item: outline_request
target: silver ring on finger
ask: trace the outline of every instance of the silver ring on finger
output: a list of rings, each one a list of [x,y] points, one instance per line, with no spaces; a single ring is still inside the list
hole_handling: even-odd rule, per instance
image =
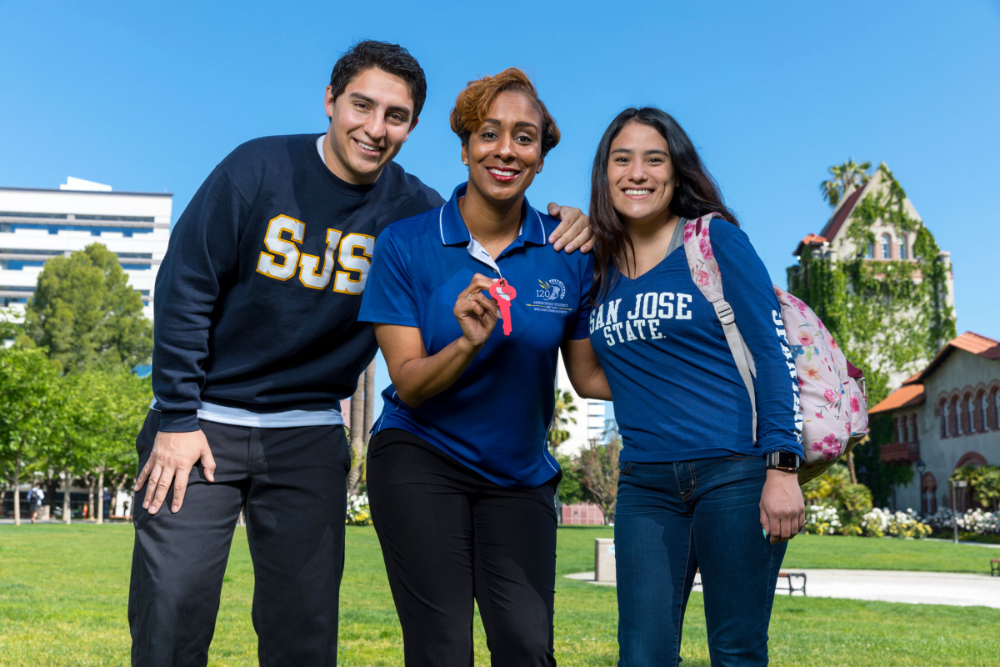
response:
[[[473,293],[471,292],[468,294],[467,301],[471,302],[472,300]]]

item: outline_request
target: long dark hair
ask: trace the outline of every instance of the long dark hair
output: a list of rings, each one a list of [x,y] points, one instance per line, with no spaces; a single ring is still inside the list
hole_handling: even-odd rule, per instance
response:
[[[703,164],[689,137],[673,117],[656,107],[625,109],[612,121],[601,138],[593,163],[589,217],[595,240],[594,253],[594,279],[590,294],[591,301],[596,302],[603,298],[622,269],[630,262],[634,263],[634,249],[629,232],[613,205],[607,171],[613,141],[630,122],[642,123],[657,130],[667,142],[671,160],[678,182],[669,207],[669,211],[682,218],[694,219],[711,212],[717,212],[726,220],[738,226],[737,218],[724,203],[716,183]]]

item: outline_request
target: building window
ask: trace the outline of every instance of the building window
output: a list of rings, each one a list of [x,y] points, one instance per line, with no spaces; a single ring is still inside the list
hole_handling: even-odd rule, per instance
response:
[[[916,412],[910,416],[911,422],[911,434],[912,442],[917,443],[919,442],[919,438],[918,434],[917,423],[918,418]]]
[[[992,420],[992,427],[997,430],[1000,430],[1000,390],[996,389],[992,390],[991,410],[993,419]]]
[[[952,398],[952,421],[953,431],[955,435],[959,436],[963,435],[963,414],[961,402],[960,402],[958,397]]]
[[[874,259],[874,245],[872,241],[868,241],[867,246],[865,258],[869,259]]]
[[[940,407],[941,421],[941,437],[946,438],[950,437],[950,414],[949,407],[946,401],[942,399],[942,403]]]
[[[974,411],[972,397],[968,394],[963,397],[961,402],[962,406],[963,422],[963,431],[968,434],[975,434],[974,417]]]
[[[882,235],[881,244],[881,259],[891,259],[891,248],[892,244],[890,235],[886,233]]]
[[[979,424],[982,432],[986,432],[990,430],[989,421],[989,403],[987,395],[984,389],[978,396]]]
[[[899,248],[899,259],[904,260],[908,259],[908,251],[907,238],[905,234],[900,235]]]

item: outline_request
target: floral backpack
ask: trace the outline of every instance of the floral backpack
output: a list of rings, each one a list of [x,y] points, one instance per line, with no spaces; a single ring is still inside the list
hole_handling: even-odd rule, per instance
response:
[[[781,310],[781,315],[798,380],[800,409],[803,417],[802,433],[805,459],[799,473],[799,483],[803,484],[821,474],[868,434],[868,416],[863,374],[850,363],[816,314],[801,300],[774,286]],[[686,224],[683,233],[685,254],[693,280],[705,297],[714,307],[751,400],[755,443],[757,422],[756,401],[753,378],[757,376],[753,359],[740,333],[731,306],[724,300],[721,273],[710,244],[709,223],[719,213],[710,213]]]

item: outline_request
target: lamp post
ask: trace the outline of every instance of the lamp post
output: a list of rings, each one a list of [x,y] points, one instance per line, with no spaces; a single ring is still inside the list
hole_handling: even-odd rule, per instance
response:
[[[964,480],[953,481],[949,480],[951,489],[951,500],[953,516],[953,527],[954,543],[958,545],[958,527],[957,520],[956,497],[956,489],[963,489],[967,487],[968,483]]]

